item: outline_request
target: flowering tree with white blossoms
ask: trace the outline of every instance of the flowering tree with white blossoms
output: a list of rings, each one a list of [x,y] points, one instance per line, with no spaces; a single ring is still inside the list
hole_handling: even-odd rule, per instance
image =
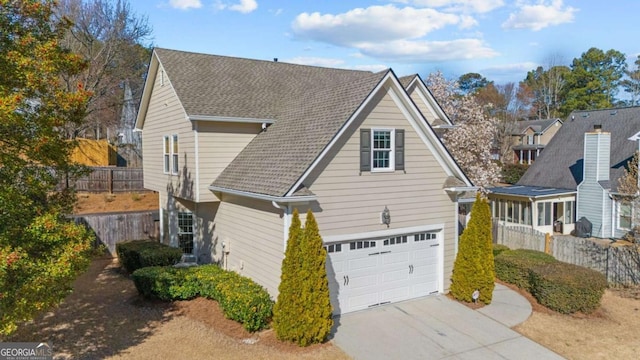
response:
[[[500,167],[491,159],[491,149],[496,129],[496,120],[486,116],[482,106],[471,94],[461,95],[457,81],[446,79],[440,71],[429,75],[426,80],[427,86],[450,119],[457,127],[447,130],[443,137],[443,141],[453,157],[473,183],[481,188],[489,186],[498,181],[500,177]]]

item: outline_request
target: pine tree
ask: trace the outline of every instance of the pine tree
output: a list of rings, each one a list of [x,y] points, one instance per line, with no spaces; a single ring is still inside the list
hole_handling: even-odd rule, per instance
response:
[[[474,291],[478,290],[480,294],[479,301],[485,304],[491,303],[494,286],[495,275],[492,248],[491,217],[488,202],[478,195],[472,209],[471,216],[468,226],[460,238],[458,253],[455,260],[450,291],[455,298],[462,301],[471,302]]]
[[[302,332],[297,344],[304,346],[325,341],[333,325],[332,312],[326,267],[326,253],[316,220],[310,209],[307,214],[301,246],[302,254],[302,276],[303,280],[302,297],[305,309],[304,314],[300,319]]]
[[[302,257],[301,253],[300,242],[302,235],[302,230],[298,210],[294,209],[285,253],[285,257],[282,263],[281,281],[279,285],[279,295],[273,309],[273,325],[278,339],[288,341],[297,341],[297,329],[299,325],[299,320],[304,308],[301,300],[302,280],[300,276],[302,272]]]

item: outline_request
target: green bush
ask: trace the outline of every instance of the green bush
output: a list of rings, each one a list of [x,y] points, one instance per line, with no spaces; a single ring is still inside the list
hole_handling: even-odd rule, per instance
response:
[[[577,312],[590,313],[599,307],[601,299],[607,286],[606,276],[594,270],[571,264],[560,262],[535,265],[531,270],[530,278],[532,295],[544,306],[560,313],[568,314]]]
[[[452,296],[459,300],[467,302],[473,301],[472,295],[477,289],[480,294],[479,301],[490,305],[495,284],[495,274],[492,247],[492,228],[491,216],[488,202],[478,194],[471,213],[471,218],[467,227],[460,237],[459,248],[454,264],[450,290]]]
[[[325,341],[333,325],[332,312],[325,262],[327,257],[315,218],[311,210],[307,212],[304,230],[301,226],[297,210],[294,210],[285,257],[282,264],[281,281],[279,288],[278,300],[274,307],[274,327],[277,339],[294,342],[301,346],[305,346]]]
[[[501,253],[506,251],[510,251],[510,248],[505,245],[499,244],[494,244],[492,249],[494,257],[494,258]]]
[[[524,164],[504,164],[502,168],[502,175],[503,181],[509,184],[516,184],[528,169],[528,165]]]
[[[166,301],[177,300],[185,300],[193,298],[197,296],[197,290],[193,282],[187,282],[187,275],[190,268],[180,268],[154,266],[150,267],[145,267],[137,270],[132,273],[132,278],[137,289],[140,294],[147,298],[153,298]]]
[[[529,281],[531,268],[537,265],[557,262],[557,260],[552,256],[543,252],[533,250],[521,249],[505,251],[495,257],[495,266],[496,276],[501,280],[514,285],[531,292],[531,286]]]
[[[179,262],[182,256],[182,250],[155,241],[145,240],[136,240],[116,244],[116,250],[120,263],[127,272],[132,273],[136,270],[141,268],[153,266],[166,266],[173,265]]]
[[[171,266],[159,267],[147,267],[139,269],[133,272],[132,277],[138,292],[145,297],[159,299],[167,301],[176,300],[185,300],[200,296],[217,301],[226,317],[243,324],[243,327],[249,331],[256,331],[267,327],[272,313],[273,303],[267,291],[253,281],[234,272],[223,270],[216,265],[211,264],[196,267],[176,268]]]

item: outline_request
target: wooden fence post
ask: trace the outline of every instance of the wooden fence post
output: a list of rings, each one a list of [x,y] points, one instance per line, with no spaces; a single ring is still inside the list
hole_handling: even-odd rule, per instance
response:
[[[113,192],[113,168],[109,168],[107,174],[108,174],[108,178],[107,178],[109,194],[112,194]]]
[[[545,253],[550,254],[551,254],[551,235],[548,233],[546,233],[545,236],[545,247],[544,249]]]

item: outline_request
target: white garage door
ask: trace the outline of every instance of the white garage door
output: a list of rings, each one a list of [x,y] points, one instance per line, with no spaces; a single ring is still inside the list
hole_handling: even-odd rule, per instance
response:
[[[441,231],[424,232],[399,235],[381,239],[361,240],[325,245],[328,253],[327,272],[334,314],[346,313],[385,304],[427,295],[438,291],[438,249]]]

